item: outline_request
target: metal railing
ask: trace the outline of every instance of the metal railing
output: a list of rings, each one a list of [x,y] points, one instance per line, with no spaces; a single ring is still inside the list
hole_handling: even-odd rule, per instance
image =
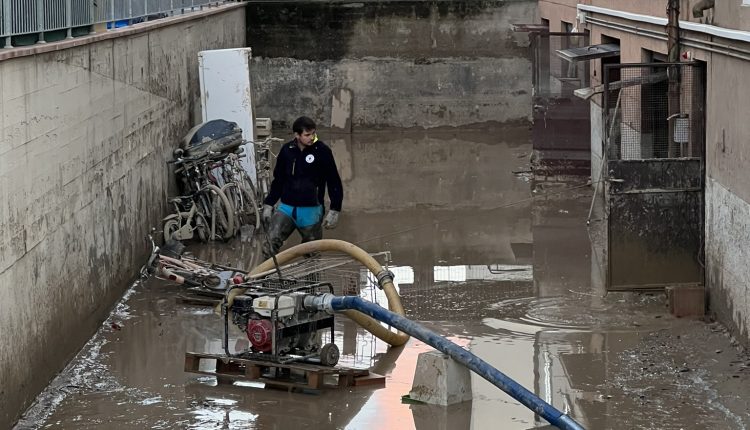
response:
[[[4,48],[12,48],[12,37],[17,36],[34,34],[38,35],[37,43],[45,43],[45,33],[54,31],[67,30],[66,38],[73,38],[73,28],[90,26],[107,22],[107,28],[115,28],[150,19],[182,14],[225,2],[227,0],[0,0],[0,37],[5,39]]]

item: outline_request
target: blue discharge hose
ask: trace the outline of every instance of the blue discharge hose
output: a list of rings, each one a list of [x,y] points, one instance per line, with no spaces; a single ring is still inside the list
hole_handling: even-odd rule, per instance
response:
[[[373,303],[354,296],[341,297],[335,296],[329,296],[331,302],[325,304],[327,309],[335,311],[357,310],[375,319],[398,329],[422,341],[449,356],[490,382],[559,429],[568,430],[585,430],[582,426],[570,417],[555,408],[516,382],[475,355],[415,322]]]

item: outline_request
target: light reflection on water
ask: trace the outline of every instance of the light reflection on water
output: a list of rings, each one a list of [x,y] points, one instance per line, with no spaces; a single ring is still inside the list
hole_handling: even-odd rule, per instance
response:
[[[486,264],[487,265],[455,265],[447,266],[439,265],[433,266],[433,276],[435,282],[465,282],[471,280],[517,281],[533,281],[533,267],[530,265]],[[410,266],[392,266],[388,268],[394,275],[394,285],[407,285],[414,284],[415,280],[414,273],[414,268]]]
[[[202,408],[191,412],[195,416],[195,421],[189,424],[187,428],[194,429],[216,428],[217,425],[221,425],[223,429],[252,429],[256,428],[254,424],[259,415],[239,410],[212,408]]]

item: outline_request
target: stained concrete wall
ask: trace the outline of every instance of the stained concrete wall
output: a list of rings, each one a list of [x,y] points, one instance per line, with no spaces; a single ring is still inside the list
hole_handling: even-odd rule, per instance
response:
[[[357,3],[299,2],[250,3],[248,11],[248,42],[254,54],[252,73],[258,115],[270,117],[282,125],[287,125],[299,115],[306,114],[315,118],[323,125],[331,125],[331,95],[339,88],[350,88],[353,93],[353,125],[364,127],[378,126],[415,127],[458,126],[490,121],[505,122],[526,122],[530,120],[531,98],[531,77],[527,35],[512,33],[511,23],[536,21],[536,1],[526,0],[440,0],[426,1],[412,0],[385,2],[366,1]]]
[[[744,61],[712,53],[707,66],[706,152],[706,281],[710,295],[710,307],[713,314],[740,334],[746,343],[750,345],[750,267],[747,263],[748,259],[747,245],[750,238],[750,176],[746,161],[750,156],[750,147],[747,140],[750,130],[746,115],[750,98],[750,89],[743,83],[750,70],[750,61]]]
[[[747,215],[750,211],[750,203],[740,198],[715,179],[709,178],[706,185],[706,276],[709,289],[711,313],[734,330],[745,343],[749,345],[750,331],[750,271],[748,267],[747,245],[750,241],[750,219]]]
[[[143,25],[133,29],[18,51],[3,51],[0,55],[11,56],[24,52],[29,55],[0,61],[0,132],[0,314],[0,428],[7,428],[95,331],[126,287],[134,280],[148,250],[143,236],[164,216],[170,176],[164,165],[177,141],[199,117],[198,50],[244,46],[244,9],[235,6]]]

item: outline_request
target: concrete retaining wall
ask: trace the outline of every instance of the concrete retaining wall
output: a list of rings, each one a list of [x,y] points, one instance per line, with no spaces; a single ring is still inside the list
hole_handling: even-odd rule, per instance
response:
[[[102,323],[112,305],[135,278],[148,250],[144,237],[151,226],[158,226],[165,212],[170,176],[164,166],[178,140],[199,117],[200,105],[197,65],[198,50],[244,46],[244,9],[235,5],[193,15],[141,26],[141,30],[130,30],[63,42],[58,47],[49,44],[27,56],[0,61],[0,131],[0,313],[0,428],[7,428]]]
[[[527,35],[512,33],[512,22],[534,22],[537,2],[528,0],[475,0],[469,1],[449,0],[339,3],[321,2],[304,3],[282,2],[250,4],[248,10],[248,41],[254,56],[252,75],[258,116],[272,117],[279,126],[287,125],[299,115],[310,115],[326,126],[330,125],[332,94],[340,88],[349,88],[353,94],[353,125],[363,127],[383,126],[414,127],[458,126],[483,122],[530,121],[531,106],[531,68]]]

